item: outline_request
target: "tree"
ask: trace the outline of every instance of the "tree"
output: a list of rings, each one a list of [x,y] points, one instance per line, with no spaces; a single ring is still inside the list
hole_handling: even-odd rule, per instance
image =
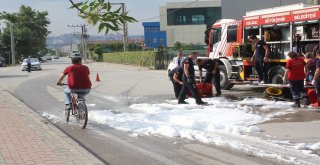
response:
[[[122,25],[126,22],[137,22],[135,21],[137,20],[132,17],[128,16],[128,12],[122,13],[122,7],[125,5],[121,5],[118,9],[113,10],[112,5],[109,1],[105,2],[105,0],[95,0],[82,2],[78,3],[74,3],[73,0],[69,0],[72,4],[71,8],[76,8],[79,12],[79,16],[82,18],[87,20],[90,24],[95,25],[100,25],[98,26],[99,32],[100,32],[104,30],[106,35],[110,30],[113,31],[117,31],[121,30],[121,25]]]
[[[98,61],[103,61],[103,48],[99,45],[97,45],[94,50],[95,53],[98,54]]]
[[[15,40],[15,46],[17,54],[17,58],[22,57],[22,55],[26,56],[31,55],[35,55],[39,52],[46,48],[46,38],[49,33],[47,27],[50,22],[47,17],[48,13],[44,12],[35,11],[30,7],[22,5],[20,8],[19,12],[15,13],[10,13],[4,12],[0,13],[0,19],[8,21],[12,23],[13,27],[14,34]],[[4,30],[1,39],[1,41],[5,47],[10,47],[11,42],[10,39],[10,27],[7,21],[7,26]]]
[[[177,50],[182,50],[183,46],[184,45],[180,42],[178,40],[175,44],[174,42],[174,49]]]

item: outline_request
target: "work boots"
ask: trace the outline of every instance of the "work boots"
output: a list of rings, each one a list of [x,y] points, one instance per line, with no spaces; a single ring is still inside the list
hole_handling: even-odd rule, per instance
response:
[[[301,107],[300,104],[300,100],[298,99],[294,99],[294,104],[290,107],[297,108]]]
[[[306,106],[311,104],[310,103],[310,102],[307,96],[306,96],[302,98],[302,103],[301,101],[302,105]]]
[[[208,103],[201,100],[198,101],[196,101],[196,104],[201,105],[206,105]]]
[[[217,97],[221,95],[221,91],[217,92],[215,96]]]
[[[183,100],[182,101],[178,101],[178,104],[189,104]]]

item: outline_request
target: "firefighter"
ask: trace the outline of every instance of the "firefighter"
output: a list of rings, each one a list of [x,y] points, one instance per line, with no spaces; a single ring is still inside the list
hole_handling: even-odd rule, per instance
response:
[[[290,88],[292,94],[293,100],[296,102],[291,106],[294,107],[300,107],[300,98],[302,98],[303,104],[303,105],[307,105],[309,104],[309,100],[307,96],[306,92],[304,88],[304,80],[306,76],[304,71],[306,63],[303,59],[299,57],[297,53],[293,52],[289,52],[288,55],[291,58],[287,61],[285,73],[283,78],[283,82],[286,83],[288,79],[289,80]]]
[[[267,82],[266,67],[266,63],[264,63],[269,61],[269,48],[265,41],[261,40],[260,40],[255,36],[257,35],[251,35],[250,37],[249,35],[249,40],[254,44],[254,48],[255,48],[251,61],[254,62],[256,70],[257,70],[259,76],[259,80],[262,84]]]
[[[195,77],[195,73],[193,60],[196,60],[199,53],[197,52],[193,52],[189,54],[187,58],[183,59],[183,60],[181,63],[182,68],[183,70],[183,74],[182,78],[183,82],[182,89],[179,95],[178,100],[178,104],[186,104],[188,103],[184,101],[186,97],[188,91],[190,90],[191,93],[197,104],[202,105],[207,103],[205,102],[203,102],[199,95],[198,91],[196,87]]]
[[[318,60],[317,56],[314,56],[313,53],[310,52],[306,54],[306,58],[308,61],[306,63],[305,69],[306,79],[305,84],[310,84],[313,79],[316,69],[316,65]],[[318,50],[316,54],[320,53]]]
[[[316,63],[316,70],[313,78],[312,83],[315,87],[316,91],[317,99],[318,107],[320,107],[320,61],[319,59]],[[317,50],[317,58],[320,59],[320,50]],[[318,112],[320,112],[319,108],[317,111]]]
[[[217,92],[215,96],[220,96],[221,94],[220,77],[220,71],[218,62],[215,61],[217,60],[207,59],[197,59],[196,62],[199,68],[199,72],[200,82],[202,82],[202,68],[206,69],[207,71],[204,82],[207,83],[211,83],[215,86],[216,92]]]
[[[182,80],[183,71],[182,67],[179,66],[173,69],[173,70],[169,72],[169,77],[170,79],[173,84],[173,85],[175,96],[178,100],[178,98],[182,88],[183,83]]]

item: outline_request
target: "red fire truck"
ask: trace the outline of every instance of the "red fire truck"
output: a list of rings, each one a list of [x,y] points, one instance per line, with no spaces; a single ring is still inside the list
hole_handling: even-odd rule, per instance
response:
[[[312,52],[314,47],[319,44],[320,40],[319,33],[320,21],[320,6],[312,6],[304,4],[289,5],[247,12],[242,20],[224,19],[220,20],[213,24],[211,28],[206,30],[205,35],[205,40],[207,44],[207,55],[209,58],[218,59],[221,71],[221,85],[223,89],[230,89],[236,84],[240,84],[251,83],[258,80],[258,76],[253,64],[250,60],[254,51],[252,43],[249,43],[248,36],[255,35],[259,38],[265,40],[270,49],[270,56],[271,60],[268,62],[267,77],[267,84],[283,84],[282,79],[284,74],[287,57],[287,53],[291,51],[296,51],[303,53]]]

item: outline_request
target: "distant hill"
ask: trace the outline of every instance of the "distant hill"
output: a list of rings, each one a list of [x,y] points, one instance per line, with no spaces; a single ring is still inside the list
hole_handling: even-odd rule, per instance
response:
[[[62,49],[68,51],[70,50],[71,42],[73,45],[73,49],[77,49],[77,45],[81,43],[81,36],[80,34],[76,34],[70,33],[71,34],[66,34],[55,36],[48,36],[46,41],[48,49]],[[122,35],[118,34],[110,34],[102,36],[94,35],[89,35],[88,41],[107,41],[118,40],[122,40]],[[129,36],[129,39],[139,39],[143,38],[143,35],[138,35],[134,36]]]

